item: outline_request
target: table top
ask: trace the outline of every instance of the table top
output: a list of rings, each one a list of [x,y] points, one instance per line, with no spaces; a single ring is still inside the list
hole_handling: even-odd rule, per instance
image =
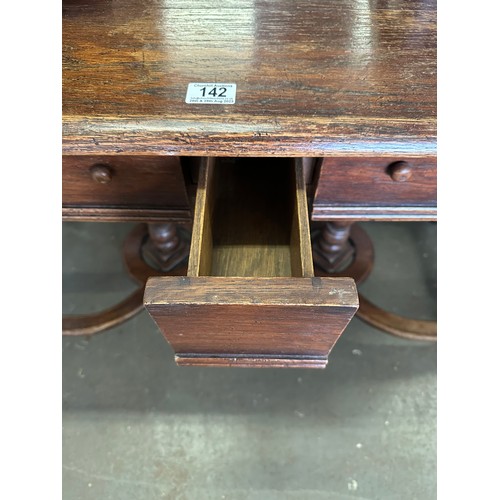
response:
[[[148,154],[220,156],[374,156],[436,156],[436,0],[213,0],[207,3],[191,0],[63,0],[63,154]],[[236,83],[236,104],[189,104],[185,102],[188,84],[194,82]]]

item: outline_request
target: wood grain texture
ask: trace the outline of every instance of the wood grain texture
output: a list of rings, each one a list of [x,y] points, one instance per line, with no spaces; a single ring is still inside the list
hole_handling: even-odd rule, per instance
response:
[[[152,0],[145,2],[138,0],[63,0],[63,151],[67,154],[149,154],[217,156],[314,156],[436,156],[436,5],[434,0],[338,0],[233,0],[212,2],[209,8],[193,0]],[[188,82],[235,82],[238,86],[235,105],[189,105],[184,102]]]
[[[212,222],[215,192],[212,188],[215,163],[215,158],[206,158],[200,164],[196,197],[191,245],[187,276],[197,276],[210,274],[212,263],[212,253],[213,245]]]
[[[366,158],[340,157],[342,158],[327,158],[323,160],[313,204],[312,220],[323,220],[348,218],[359,220],[435,220],[437,215],[437,168],[435,159],[427,157],[407,159],[404,169],[410,171],[404,176],[395,176],[393,165],[399,166],[401,158],[382,158],[378,157]]]
[[[358,300],[354,281],[350,278],[236,278],[214,277],[161,277],[148,280],[144,300],[145,305],[160,329],[172,346],[177,356],[181,358],[199,355],[205,359],[204,364],[215,357],[215,365],[225,364],[229,366],[302,366],[295,361],[302,359],[322,358],[321,362],[311,363],[312,367],[324,367],[329,353],[338,338],[357,310]],[[261,358],[261,362],[244,362],[240,364],[234,360],[235,355],[244,358]],[[187,360],[183,364],[196,364]],[[289,359],[291,363],[284,363],[284,359]]]
[[[270,160],[246,159],[222,169],[219,165],[215,173],[217,178],[214,187],[216,191],[216,202],[213,215],[213,256],[211,269],[208,275],[217,276],[292,276],[291,253],[292,192],[291,165],[290,161],[277,159]]]
[[[191,252],[188,276],[287,276],[310,277],[314,275],[313,268],[304,177],[301,163],[289,159],[277,158],[268,159],[257,158],[253,159],[239,159],[232,162],[207,164],[201,167],[196,203]]]
[[[69,221],[109,222],[173,222],[186,223],[192,221],[192,217],[191,210],[187,208],[182,210],[166,208],[162,209],[140,208],[118,207],[120,208],[98,207],[83,207],[63,206],[62,211],[62,221]]]
[[[64,156],[62,160],[62,200],[64,208],[96,208],[157,209],[164,209],[189,211],[190,207],[180,162],[178,157],[136,156]],[[95,180],[94,172],[97,167],[109,171],[109,177],[104,183]]]
[[[293,201],[290,243],[290,252],[292,276],[309,277],[314,277],[314,268],[313,263],[309,219],[308,204],[305,180],[306,173],[301,159],[294,160],[294,168],[291,186],[291,197]]]
[[[159,276],[149,278],[144,298],[144,302],[152,311],[156,306],[161,309],[162,305],[175,303],[191,305],[233,305],[244,306],[248,305],[265,306],[342,307],[348,307],[357,306],[357,294],[354,282],[351,278],[340,278],[316,277],[312,278],[276,277],[222,277],[202,276],[198,277],[180,276]]]
[[[320,356],[301,356],[297,357],[289,356],[244,356],[240,355],[212,356],[207,356],[196,354],[183,354],[174,356],[176,363],[180,366],[226,367],[261,368],[325,368],[328,362],[328,358]]]

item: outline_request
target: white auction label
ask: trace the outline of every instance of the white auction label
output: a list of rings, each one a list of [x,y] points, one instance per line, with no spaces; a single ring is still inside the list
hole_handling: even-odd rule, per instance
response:
[[[188,86],[185,102],[191,104],[234,104],[236,96],[236,84],[232,83],[231,84],[219,83],[189,83]]]

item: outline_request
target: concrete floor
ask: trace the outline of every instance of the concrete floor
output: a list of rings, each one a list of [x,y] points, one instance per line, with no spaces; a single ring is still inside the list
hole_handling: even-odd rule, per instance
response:
[[[130,321],[92,339],[63,337],[63,498],[68,500],[89,499],[139,500],[146,499],[313,499],[428,500],[436,498],[436,344],[398,339],[370,327],[355,318],[336,345],[325,370],[230,369],[176,367],[171,349],[145,311]],[[364,228],[371,234],[376,250],[376,264],[369,280],[359,288],[368,298],[391,311],[429,320],[436,317],[436,225],[432,223],[365,223]],[[82,313],[97,310],[126,296],[135,286],[122,269],[120,245],[133,224],[64,223],[63,228],[63,313]]]

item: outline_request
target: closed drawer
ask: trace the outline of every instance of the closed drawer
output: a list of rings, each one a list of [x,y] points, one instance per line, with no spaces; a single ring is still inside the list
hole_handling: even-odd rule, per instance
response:
[[[313,205],[312,218],[316,220],[335,218],[355,218],[359,220],[397,219],[414,220],[434,220],[436,215],[437,190],[436,181],[436,158],[325,158],[322,163]]]
[[[266,367],[325,367],[329,352],[358,308],[357,288],[351,278],[314,278],[303,168],[298,161],[277,159],[264,161],[260,159],[254,163],[242,159],[237,165],[215,164],[211,159],[200,169],[188,272],[186,277],[155,277],[148,280],[144,297],[145,306],[176,353],[176,362],[181,365]]]
[[[62,163],[62,190],[63,214],[80,214],[105,218],[106,214],[137,214],[132,220],[150,219],[163,212],[186,214],[180,218],[189,217],[189,205],[182,168],[178,157],[110,156],[64,156]]]

